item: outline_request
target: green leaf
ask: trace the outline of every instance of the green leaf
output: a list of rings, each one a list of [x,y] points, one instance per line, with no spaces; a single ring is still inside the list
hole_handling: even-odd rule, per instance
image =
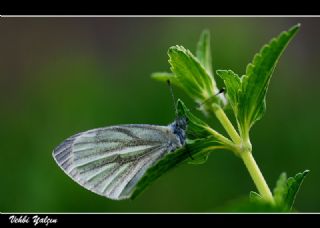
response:
[[[238,104],[239,90],[241,86],[241,81],[239,76],[232,71],[230,70],[217,70],[217,72],[216,72],[223,80],[226,87],[226,96],[234,112],[236,117],[237,117],[238,111]]]
[[[197,155],[198,153],[202,153],[209,148],[219,145],[220,144],[214,140],[216,139],[210,138],[205,138],[207,139],[189,140],[187,141],[186,145],[182,148],[175,151],[167,154],[160,160],[146,171],[144,175],[136,185],[132,195],[131,200],[135,198],[142,192],[152,183],[158,178],[169,171],[178,166],[188,161],[192,161],[192,157]]]
[[[168,52],[169,60],[173,74],[163,73],[155,73],[151,77],[159,81],[164,81],[171,80],[173,84],[178,86],[184,90],[194,101],[200,105],[202,105],[198,108],[206,114],[210,108],[220,106],[225,106],[226,100],[223,95],[215,96],[219,91],[213,76],[211,59],[210,40],[210,34],[208,30],[203,31],[197,44],[196,57],[188,50],[181,46],[177,45],[169,48]]]
[[[204,30],[201,35],[197,45],[196,55],[201,64],[204,66],[207,71],[208,74],[212,76],[213,76],[212,65],[211,51],[210,44],[210,33],[208,30]]]
[[[170,47],[168,52],[169,58],[169,62],[171,66],[171,70],[176,76],[179,83],[186,93],[197,102],[201,103],[214,96],[217,92],[216,84],[212,77],[208,73],[204,67],[194,55],[188,50],[181,46],[176,46]]]
[[[195,165],[201,165],[205,163],[208,159],[209,155],[209,151],[204,151],[200,153],[198,153],[194,156],[190,156],[191,160],[188,161],[188,164]]]
[[[276,186],[274,189],[274,199],[276,204],[281,205],[284,203],[283,201],[287,193],[288,188],[287,187],[287,177],[286,173],[282,173],[277,181]]]
[[[260,194],[256,193],[258,192],[250,191],[250,195],[249,196],[250,200],[262,200],[263,199]]]
[[[304,172],[296,174],[294,177],[290,177],[287,179],[286,173],[282,173],[279,178],[277,182],[276,186],[274,190],[274,196],[275,202],[278,206],[282,206],[286,211],[291,211],[293,207],[294,202],[301,185],[304,179],[309,172],[309,170],[304,171]]]
[[[309,172],[309,170],[305,170],[303,173],[299,173],[294,176],[296,177],[290,177],[287,182],[288,190],[285,200],[285,204],[287,205],[289,209],[292,209],[297,194],[304,179]]]
[[[208,137],[208,138],[193,140],[189,140],[187,144],[186,145],[186,150],[190,155],[188,162],[188,164],[198,165],[206,162],[208,158],[210,152],[214,150],[223,149],[227,148],[226,147],[213,137]]]
[[[271,40],[271,42],[263,47],[260,52],[255,55],[253,61],[247,66],[246,73],[242,78],[241,93],[239,99],[239,107],[238,120],[243,130],[248,132],[251,127],[257,120],[261,119],[264,113],[266,108],[265,99],[267,90],[271,76],[279,58],[290,41],[294,37],[300,26],[299,24],[286,31],[282,32],[278,37]]]
[[[159,81],[164,82],[168,82],[166,81],[170,80],[170,83],[176,86],[180,86],[180,85],[176,77],[173,73],[163,72],[156,72],[152,74],[151,73],[151,78],[152,78]]]
[[[195,145],[193,148],[198,150],[199,152],[195,155],[190,158],[192,158],[189,162],[189,164],[202,164],[207,161],[209,152],[213,150],[219,149],[223,149],[224,148],[223,143],[216,139],[214,139],[208,129],[210,128],[207,124],[192,114],[190,111],[180,99],[179,99],[177,103],[177,106],[178,116],[183,116],[187,117],[188,125],[186,133],[188,139],[191,140],[202,138],[208,138],[209,136],[209,139],[204,141],[198,145],[200,147],[196,148]],[[215,145],[211,145],[214,141]]]
[[[182,116],[187,118],[188,124],[186,133],[187,135],[186,145],[182,148],[175,151],[167,154],[155,164],[147,170],[144,175],[137,184],[132,195],[132,199],[136,197],[139,194],[154,181],[159,177],[168,171],[187,161],[190,164],[202,164],[208,159],[208,154],[214,150],[220,149],[224,149],[225,147],[223,143],[216,139],[210,134],[208,130],[209,126],[201,120],[192,114],[190,111],[180,99],[177,103],[177,108],[178,116],[181,117]]]
[[[291,177],[287,179],[286,173],[282,173],[279,178],[277,182],[276,186],[274,190],[274,196],[275,204],[271,204],[270,202],[263,200],[261,196],[257,193],[252,191],[250,193],[250,200],[245,199],[234,201],[226,207],[225,206],[224,210],[234,212],[287,212],[292,211],[292,207],[294,200],[303,180],[309,171],[307,170],[302,173],[298,173],[295,177]]]
[[[186,133],[187,134],[187,138],[192,139],[204,138],[208,137],[212,135],[208,130],[210,128],[206,123],[195,116],[194,116],[181,100],[179,99],[177,102],[177,108],[178,116],[183,116],[187,117],[188,125]]]

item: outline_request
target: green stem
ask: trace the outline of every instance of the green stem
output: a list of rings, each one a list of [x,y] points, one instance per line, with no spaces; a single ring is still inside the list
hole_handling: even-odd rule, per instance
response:
[[[261,172],[250,151],[244,151],[240,153],[240,155],[248,170],[261,196],[266,200],[272,202],[270,203],[274,203],[274,200],[271,192]]]
[[[227,145],[231,148],[235,147],[234,146],[234,143],[224,136],[218,132],[213,129],[209,127],[205,128],[217,139],[221,142],[225,144],[226,145]]]
[[[238,133],[225,113],[221,107],[217,107],[213,109],[213,111],[216,116],[225,129],[228,134],[231,138],[232,140],[235,144],[239,144],[241,143],[241,139]]]
[[[274,200],[271,192],[259,168],[252,155],[251,150],[251,146],[250,142],[248,143],[244,143],[240,136],[227,116],[222,108],[218,106],[214,106],[212,110],[234,143],[240,146],[236,152],[242,159],[261,196],[266,200],[274,204]],[[243,148],[244,144],[249,147]]]

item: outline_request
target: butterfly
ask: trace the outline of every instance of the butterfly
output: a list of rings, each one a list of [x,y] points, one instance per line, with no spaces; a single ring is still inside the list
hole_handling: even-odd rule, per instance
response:
[[[176,117],[175,121],[167,126],[140,124],[119,125],[94,129],[79,133],[68,138],[53,150],[53,157],[56,162],[63,171],[76,182],[85,188],[95,193],[114,200],[130,199],[136,185],[150,167],[158,161],[165,155],[178,149],[184,146],[186,141],[187,117]]]

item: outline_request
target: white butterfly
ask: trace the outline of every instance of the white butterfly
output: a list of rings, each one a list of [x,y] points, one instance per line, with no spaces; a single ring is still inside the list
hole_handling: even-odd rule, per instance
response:
[[[185,117],[179,117],[171,124],[167,126],[162,126],[142,124],[121,125],[95,129],[80,133],[70,137],[60,144],[53,152],[53,157],[62,170],[74,180],[85,188],[93,192],[111,199],[118,200],[130,198],[134,190],[135,186],[150,166],[154,164],[166,154],[184,146],[186,137],[185,132],[187,125],[187,121]]]

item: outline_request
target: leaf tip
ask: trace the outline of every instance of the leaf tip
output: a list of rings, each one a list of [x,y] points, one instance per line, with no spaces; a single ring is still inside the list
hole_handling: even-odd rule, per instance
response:
[[[301,27],[301,23],[297,23],[294,27],[299,28]]]
[[[171,46],[171,48],[170,46],[167,52],[168,54],[169,55],[175,51],[176,47],[177,46]]]
[[[301,25],[300,23],[299,23],[295,25],[288,30],[288,33],[293,34],[294,34],[300,29]]]
[[[304,177],[311,171],[309,170],[305,170],[302,174]]]
[[[210,37],[210,30],[208,29],[204,29],[201,34],[201,37]]]
[[[184,115],[187,110],[188,112],[188,110],[184,103],[181,99],[178,99],[177,102],[176,106],[177,105],[178,114],[180,114]]]
[[[183,103],[181,99],[179,98],[178,97],[177,104],[179,104]]]
[[[149,76],[153,79],[157,79],[157,74],[155,73],[153,73]]]
[[[171,59],[171,55],[177,52],[179,46],[177,45],[169,47],[168,51],[167,52],[167,53]]]
[[[168,50],[169,55],[171,53],[185,51],[185,48],[184,47],[179,45],[174,45],[176,46],[171,46]]]

